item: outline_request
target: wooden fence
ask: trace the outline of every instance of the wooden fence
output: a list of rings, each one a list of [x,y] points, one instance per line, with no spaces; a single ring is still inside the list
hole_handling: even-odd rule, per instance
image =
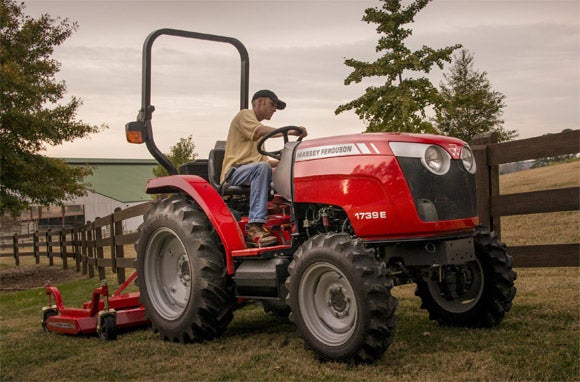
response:
[[[503,195],[499,194],[499,164],[576,153],[580,152],[580,129],[575,131],[510,142],[496,143],[496,135],[488,134],[477,138],[473,147],[478,167],[477,187],[480,222],[501,234],[500,217],[505,216],[561,211],[580,210],[580,187],[549,190]],[[37,265],[46,256],[50,265],[54,265],[54,258],[61,258],[62,268],[69,268],[69,260],[73,263],[76,271],[94,277],[96,269],[99,279],[105,278],[105,269],[110,268],[116,273],[119,284],[126,280],[125,269],[134,267],[134,258],[125,256],[125,246],[134,244],[137,238],[137,232],[123,233],[123,220],[143,215],[151,206],[151,202],[124,209],[116,209],[114,213],[79,227],[21,235],[17,235],[0,237],[0,257],[13,257],[16,265],[20,265],[20,257],[33,256]],[[580,243],[525,246],[510,246],[509,251],[514,257],[515,267],[575,266],[579,266],[580,250]]]
[[[501,164],[576,153],[580,152],[580,130],[572,131],[515,141],[498,143],[496,134],[488,134],[481,136],[474,140],[474,153],[478,167],[477,180],[478,205],[480,222],[496,232],[501,233],[500,217],[505,216],[566,211],[580,210],[580,187],[575,187],[502,195],[499,190],[499,165]],[[571,244],[553,244],[526,246],[509,246],[509,252],[514,258],[515,267],[580,266],[580,242]]]
[[[57,230],[50,230],[43,232],[35,232],[31,234],[0,237],[2,243],[0,257],[13,257],[16,265],[20,265],[21,257],[34,257],[36,265],[40,263],[41,258],[47,258],[50,266],[54,265],[54,259],[58,258],[62,263],[62,267],[66,269],[74,266],[75,271],[94,277],[96,271],[100,280],[105,278],[105,269],[110,268],[116,273],[118,282],[123,283],[126,279],[126,268],[134,268],[135,257],[125,257],[125,246],[134,244],[137,239],[137,232],[123,233],[123,221],[130,218],[141,216],[151,207],[151,202],[138,205],[122,210],[118,207],[112,214],[81,226],[72,228]]]

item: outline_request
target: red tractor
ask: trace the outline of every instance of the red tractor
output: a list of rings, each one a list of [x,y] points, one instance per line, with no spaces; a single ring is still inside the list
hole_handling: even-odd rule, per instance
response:
[[[147,317],[163,340],[185,342],[211,340],[225,331],[240,301],[260,301],[267,311],[289,316],[307,345],[321,359],[368,364],[380,358],[393,340],[397,321],[395,314],[397,302],[390,292],[394,286],[411,283],[417,284],[416,294],[432,319],[443,325],[479,328],[497,326],[510,309],[516,292],[511,257],[496,236],[478,225],[475,176],[476,166],[472,150],[465,142],[450,137],[410,134],[366,133],[290,142],[288,132],[297,127],[282,127],[259,142],[260,152],[281,161],[273,174],[273,189],[266,226],[279,240],[278,246],[257,248],[248,245],[244,238],[248,207],[248,190],[219,183],[225,142],[218,142],[207,159],[182,166],[179,172],[155,145],[152,132],[151,79],[151,47],[157,36],[166,35],[229,43],[237,48],[242,58],[240,108],[247,108],[249,62],[246,48],[237,39],[163,28],[149,35],[144,43],[142,107],[137,121],[126,124],[127,139],[134,143],[146,142],[149,151],[172,175],[148,180],[147,193],[173,195],[156,202],[145,216],[136,245],[137,284]],[[276,151],[266,151],[264,143],[276,134],[285,136],[283,147]]]

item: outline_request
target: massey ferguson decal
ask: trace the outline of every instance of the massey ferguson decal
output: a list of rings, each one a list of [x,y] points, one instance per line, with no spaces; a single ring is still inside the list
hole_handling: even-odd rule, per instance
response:
[[[296,161],[300,161],[307,160],[324,158],[342,156],[373,154],[378,154],[380,153],[374,144],[356,143],[346,144],[330,145],[298,149],[296,153]]]
[[[456,145],[457,144],[448,144],[447,146],[450,153],[453,158],[455,159],[459,158],[461,152],[461,148]]]

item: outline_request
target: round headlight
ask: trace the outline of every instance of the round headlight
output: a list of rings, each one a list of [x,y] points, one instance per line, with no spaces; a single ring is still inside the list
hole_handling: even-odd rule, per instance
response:
[[[469,172],[473,174],[476,172],[476,164],[474,156],[472,151],[469,146],[465,145],[467,146],[463,146],[461,153],[461,158],[464,168]]]
[[[431,145],[426,148],[423,156],[422,161],[424,165],[427,169],[435,174],[440,175],[446,174],[449,169],[450,165],[450,159],[449,155],[440,146]]]

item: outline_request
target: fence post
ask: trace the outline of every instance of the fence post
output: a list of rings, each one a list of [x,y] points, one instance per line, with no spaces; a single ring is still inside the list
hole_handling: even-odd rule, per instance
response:
[[[75,262],[75,271],[80,273],[81,267],[80,265],[81,257],[79,239],[79,235],[80,227],[76,226],[77,227],[73,227],[72,232],[73,251]]]
[[[88,248],[87,260],[88,268],[89,278],[93,278],[94,276],[94,268],[95,264],[94,263],[95,259],[94,256],[93,227],[93,223],[89,222],[87,225],[87,239],[86,243]]]
[[[116,236],[115,228],[116,228],[114,220],[114,213],[110,215],[110,218],[109,229],[111,244],[110,243],[111,262],[112,273],[117,273],[116,254],[115,236]]]
[[[88,238],[87,237],[87,232],[88,222],[81,227],[81,242],[82,264],[82,271],[83,275],[86,275],[88,271],[88,256],[87,252],[88,248],[87,243]]]
[[[68,269],[67,251],[66,240],[66,231],[62,228],[59,232],[59,237],[60,255],[62,259],[62,265],[63,269]]]
[[[52,246],[51,233],[49,228],[46,233],[46,242],[47,252],[47,256],[49,260],[49,266],[53,266],[54,264],[53,259]]]
[[[498,134],[495,132],[489,132],[474,136],[473,141],[473,149],[478,169],[476,177],[478,211],[480,224],[487,226],[490,231],[495,230],[500,236],[500,219],[495,219],[491,214],[491,197],[495,195],[499,195],[499,166],[490,164],[488,145],[498,143]]]
[[[40,242],[39,233],[40,232],[36,231],[33,234],[33,255],[35,259],[35,264],[39,264],[40,262]]]
[[[106,277],[105,272],[105,267],[99,265],[98,262],[99,259],[103,259],[104,257],[103,247],[99,245],[98,244],[98,243],[103,237],[102,227],[97,227],[95,230],[95,234],[96,252],[95,261],[97,266],[99,279],[103,281]],[[95,219],[96,220],[100,218]]]
[[[125,268],[116,268],[116,258],[124,258],[124,245],[116,245],[116,237],[123,235],[123,224],[122,220],[116,221],[116,214],[123,210],[119,207],[114,209],[113,219],[114,231],[113,241],[113,245],[115,248],[115,255],[114,266],[116,270],[117,274],[117,280],[120,285],[125,281]]]
[[[19,257],[18,238],[18,234],[16,233],[14,233],[13,238],[13,254],[15,261],[15,265],[18,266],[20,265]]]

